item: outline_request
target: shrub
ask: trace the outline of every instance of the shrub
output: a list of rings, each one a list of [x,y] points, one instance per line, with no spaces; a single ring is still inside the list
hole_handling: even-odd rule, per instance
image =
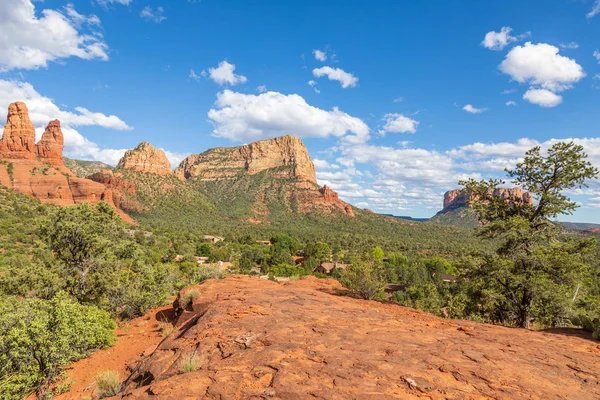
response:
[[[158,325],[158,328],[163,338],[168,336],[173,332],[174,328],[172,324],[168,322],[161,321]]]
[[[180,304],[181,308],[187,308],[192,302],[194,298],[200,295],[200,291],[197,289],[193,289],[191,290],[186,292],[181,299]]]
[[[96,387],[97,392],[100,398],[115,396],[120,391],[121,387],[121,381],[118,372],[113,370],[106,370],[101,372],[97,375],[95,379]]]
[[[385,285],[385,281],[382,277],[380,272],[372,261],[357,261],[346,269],[341,275],[340,279],[340,283],[355,294],[364,299],[371,300],[382,296]]]
[[[178,368],[180,373],[187,373],[197,371],[200,367],[200,360],[196,352],[184,354],[180,359],[178,363]]]

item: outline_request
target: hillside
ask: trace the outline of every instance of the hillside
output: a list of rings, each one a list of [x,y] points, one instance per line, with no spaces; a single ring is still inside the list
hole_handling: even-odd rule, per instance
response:
[[[105,163],[97,161],[91,161],[71,159],[63,156],[64,165],[68,168],[79,178],[87,178],[92,175],[100,172],[103,170],[113,170],[113,167]]]
[[[178,317],[175,330],[157,348],[134,363],[133,372],[126,380],[119,398],[136,399],[165,399],[196,398],[201,392],[208,398],[268,398],[291,399],[309,396],[316,398],[439,399],[479,398],[542,399],[567,398],[590,399],[600,396],[598,384],[600,368],[596,362],[599,352],[596,344],[573,329],[553,333],[533,332],[463,321],[446,320],[396,305],[354,299],[334,295],[339,286],[335,281],[310,278],[280,284],[251,277],[233,276],[222,280],[211,280],[195,287],[200,294],[193,298],[191,306],[180,308],[181,300],[192,288],[183,290],[175,307]],[[182,374],[182,359],[194,359],[194,367]]]

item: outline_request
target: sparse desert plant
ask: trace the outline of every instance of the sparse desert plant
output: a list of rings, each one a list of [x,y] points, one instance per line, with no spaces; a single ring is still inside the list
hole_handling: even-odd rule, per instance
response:
[[[184,355],[180,358],[178,365],[178,369],[180,373],[187,373],[197,371],[200,367],[200,361],[199,357],[195,351]]]
[[[163,338],[168,336],[172,333],[174,329],[173,325],[168,322],[164,321],[162,321],[158,323],[158,328]]]
[[[101,372],[97,375],[95,380],[97,393],[102,398],[114,396],[120,391],[121,387],[121,383],[119,375],[117,371],[111,370],[106,370]]]
[[[187,292],[186,292],[182,298],[180,303],[182,308],[186,308],[191,304],[193,300],[196,296],[200,295],[200,291],[197,289],[193,289]]]

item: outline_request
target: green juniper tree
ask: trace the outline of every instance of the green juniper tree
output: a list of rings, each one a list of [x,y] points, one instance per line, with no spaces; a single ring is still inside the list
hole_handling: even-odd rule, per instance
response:
[[[570,215],[578,206],[565,195],[566,191],[587,187],[585,181],[598,177],[598,171],[586,158],[583,147],[572,142],[557,142],[543,155],[539,146],[528,151],[525,158],[512,170],[506,170],[513,183],[531,194],[535,200],[534,206],[518,197],[504,199],[494,195],[494,190],[505,182],[498,180],[480,181],[470,180],[460,182],[471,195],[471,205],[482,226],[479,231],[480,235],[499,240],[500,245],[496,252],[485,257],[482,263],[474,264],[467,273],[468,277],[498,298],[502,322],[515,321],[518,327],[529,328],[533,318],[556,321],[563,317],[578,284],[589,267],[586,261],[586,256],[595,250],[595,239],[580,239],[560,240],[560,225],[552,222],[558,215]]]

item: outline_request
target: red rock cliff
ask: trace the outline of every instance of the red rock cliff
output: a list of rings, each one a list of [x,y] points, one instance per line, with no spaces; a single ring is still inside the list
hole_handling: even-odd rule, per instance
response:
[[[165,155],[164,151],[155,148],[154,146],[147,142],[141,142],[134,150],[128,150],[118,163],[117,168],[122,169],[132,169],[139,172],[143,172],[154,173],[160,175],[172,174],[170,163]]]
[[[294,177],[300,180],[316,184],[316,174],[314,165],[304,144],[298,137],[287,135],[276,138],[263,140],[242,146],[227,148],[215,148],[196,155],[192,155],[183,160],[176,170],[176,175],[182,179],[197,177],[203,180],[212,180],[232,178],[238,175],[241,171],[245,171],[249,174],[255,174],[265,170],[281,167],[290,167],[281,171],[282,176]]]
[[[499,188],[493,191],[493,196],[508,200],[517,199],[527,204],[533,205],[533,199],[530,193],[518,188]],[[471,194],[460,190],[453,190],[445,193],[444,198],[444,209],[451,207],[451,208],[468,207],[468,203],[472,200]]]
[[[35,129],[33,124],[30,120],[26,104],[22,102],[16,102],[9,105],[8,111],[7,120],[0,143],[0,159],[36,159],[35,148]]]
[[[59,121],[50,121],[39,143],[35,145],[35,129],[29,118],[27,106],[20,101],[9,105],[8,117],[0,143],[0,184],[26,195],[36,198],[45,203],[57,205],[71,205],[83,202],[97,203],[102,200],[114,205],[114,194],[102,184],[88,179],[78,178],[64,165],[62,158],[62,152],[64,145],[64,140]],[[117,210],[125,221],[134,221],[121,211]]]
[[[47,163],[52,165],[63,166],[64,164],[62,157],[62,153],[64,146],[64,139],[59,120],[53,120],[55,121],[50,121],[43,134],[40,141],[36,144],[36,154],[40,157]]]

